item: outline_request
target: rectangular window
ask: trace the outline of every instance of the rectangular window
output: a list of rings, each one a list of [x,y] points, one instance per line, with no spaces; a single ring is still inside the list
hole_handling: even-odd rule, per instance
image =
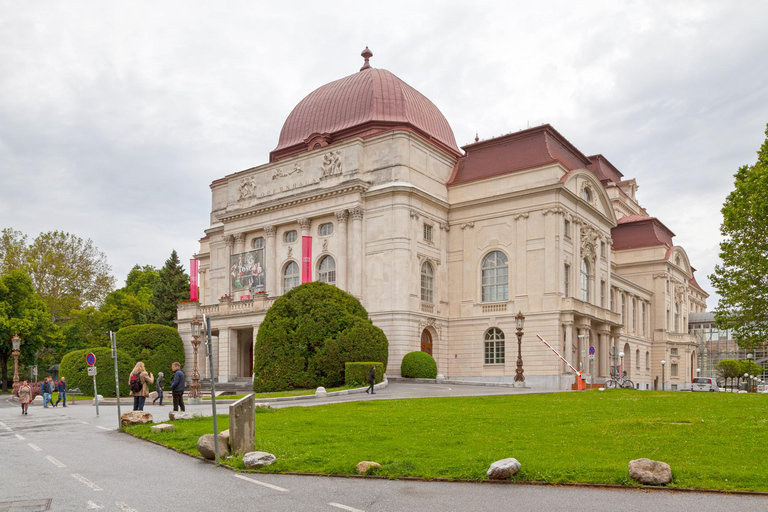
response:
[[[603,259],[606,255],[606,247],[605,242],[601,241],[600,246],[600,254]]]
[[[423,226],[423,238],[425,241],[432,242],[433,240],[433,226],[425,223]]]
[[[564,291],[565,297],[570,297],[570,265],[566,264],[565,266],[564,264]]]
[[[605,281],[601,279],[600,292],[600,304],[601,308],[605,308]]]
[[[678,356],[678,348],[671,348],[671,353],[670,351],[671,356]]]
[[[677,377],[678,375],[678,364],[674,363],[672,364],[671,365],[671,376],[673,377]]]
[[[570,238],[571,234],[571,224],[570,220],[566,219],[565,218],[564,225],[564,236],[568,238]]]

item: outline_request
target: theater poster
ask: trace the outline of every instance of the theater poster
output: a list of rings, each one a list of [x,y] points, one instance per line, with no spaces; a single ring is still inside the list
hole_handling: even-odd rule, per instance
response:
[[[265,292],[264,252],[264,248],[250,251],[232,255],[230,258],[230,283],[232,291],[250,290],[254,293]]]

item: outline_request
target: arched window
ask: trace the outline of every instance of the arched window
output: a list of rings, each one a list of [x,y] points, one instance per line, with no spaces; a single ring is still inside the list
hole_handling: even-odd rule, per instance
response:
[[[646,315],[645,302],[641,302],[641,324],[640,322],[641,330],[641,334],[645,336],[645,325],[646,319],[645,321]]]
[[[257,237],[252,240],[251,245],[253,249],[263,249],[265,246],[265,241],[263,237]]]
[[[640,369],[640,350],[638,349],[636,349],[636,353],[635,357],[636,367],[638,369]]]
[[[300,273],[299,266],[296,262],[292,261],[285,267],[283,275],[284,284],[283,288],[284,293],[289,291],[300,284]]]
[[[329,223],[324,223],[319,225],[318,230],[318,235],[321,236],[328,236],[332,234],[334,230],[334,226],[333,223],[327,222]]]
[[[504,333],[499,329],[494,327],[485,332],[485,339],[484,341],[485,351],[484,364],[503,364],[505,361],[505,342]]]
[[[674,307],[674,332],[680,332],[679,329],[679,321],[680,317],[679,308],[679,303],[675,302]]]
[[[336,284],[336,277],[335,260],[330,256],[326,256],[320,261],[319,268],[318,277],[319,281],[334,285]]]
[[[286,231],[283,236],[284,242],[287,243],[292,243],[296,242],[298,237],[297,232],[296,230],[289,230],[291,231]]]
[[[646,351],[645,355],[645,359],[646,369],[650,369],[650,355],[648,351]]]
[[[585,201],[590,202],[591,202],[592,198],[592,193],[590,188],[589,187],[585,187],[582,192],[582,196]]]
[[[483,260],[482,265],[482,302],[499,301],[508,300],[508,275],[507,258],[505,254],[499,251],[490,252]]]
[[[581,300],[585,302],[589,302],[590,296],[590,265],[588,259],[584,258],[582,261],[581,270]]]
[[[637,333],[637,301],[634,297],[632,300],[632,322],[633,332]],[[638,365],[639,363],[639,356],[638,358]]]
[[[424,262],[421,267],[421,300],[425,302],[434,303],[434,270],[432,266],[429,262]]]

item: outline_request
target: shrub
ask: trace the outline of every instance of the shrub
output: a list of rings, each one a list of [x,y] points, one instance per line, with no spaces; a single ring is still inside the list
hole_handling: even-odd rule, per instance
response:
[[[112,357],[110,348],[99,347],[88,349],[76,350],[65,355],[59,366],[59,376],[66,378],[68,389],[79,388],[84,394],[89,395],[93,393],[93,377],[87,375],[86,353],[93,352],[96,357],[96,365],[98,369],[96,379],[98,393],[105,397],[115,397],[116,393],[114,378],[114,361]],[[121,396],[128,396],[129,392],[128,385],[128,379],[134,364],[131,357],[122,350],[118,350],[118,367],[120,391]]]
[[[405,355],[401,364],[401,376],[411,378],[421,378],[434,379],[437,375],[437,369],[435,360],[431,355],[425,352],[415,351]]]
[[[168,326],[153,324],[140,324],[122,328],[116,333],[118,347],[128,354],[134,365],[139,361],[143,361],[147,370],[156,376],[161,371],[167,374],[171,374],[171,363],[178,362],[184,367],[185,359],[184,346],[181,338],[176,329]]]
[[[267,313],[258,330],[254,353],[254,391],[258,392],[313,388],[318,386],[333,387],[344,384],[344,366],[345,362],[368,361],[381,361],[383,371],[387,365],[388,343],[382,330],[371,323],[365,310],[357,299],[336,287],[320,282],[304,283],[277,299]]]
[[[368,374],[370,367],[375,365],[376,369],[375,374],[375,383],[379,383],[383,380],[384,370],[382,363],[374,362],[347,362],[345,365],[345,385],[364,384],[368,384]]]

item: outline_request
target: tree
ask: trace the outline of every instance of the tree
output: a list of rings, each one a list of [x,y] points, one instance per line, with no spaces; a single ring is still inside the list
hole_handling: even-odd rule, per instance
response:
[[[99,306],[114,285],[114,277],[110,276],[111,268],[107,262],[106,256],[95,247],[90,239],[84,240],[68,233],[55,231],[40,234],[33,242],[26,252],[27,267],[37,292],[45,301],[53,322],[61,322],[67,318],[71,310],[89,306]]]
[[[720,232],[724,238],[720,245],[720,258],[723,264],[715,266],[715,273],[709,277],[721,297],[714,314],[719,327],[730,329],[742,350],[753,350],[765,346],[768,335],[768,126],[765,141],[758,152],[758,158],[756,164],[742,166],[735,175],[735,187],[726,200],[722,209],[723,219]]]
[[[154,285],[151,303],[154,310],[152,314],[152,322],[163,325],[173,326],[177,313],[177,305],[188,297],[190,278],[184,271],[177,254],[174,249],[170,257],[159,271],[157,280]]]
[[[109,293],[100,309],[104,316],[105,328],[115,332],[124,327],[138,324],[149,323],[154,315],[154,309],[151,301],[154,288],[159,280],[159,273],[152,265],[141,266],[135,265],[129,273],[124,287]]]
[[[22,232],[13,230],[12,228],[4,228],[0,233],[0,275],[4,275],[15,269],[21,269],[25,268],[26,244],[27,237]]]
[[[8,369],[7,365],[12,353],[11,338],[17,334],[22,340],[20,351],[20,360],[33,361],[36,353],[40,348],[45,340],[55,336],[57,328],[51,322],[45,303],[34,291],[31,278],[22,270],[14,270],[0,277],[0,370],[2,374],[2,390],[6,391],[7,387]]]

